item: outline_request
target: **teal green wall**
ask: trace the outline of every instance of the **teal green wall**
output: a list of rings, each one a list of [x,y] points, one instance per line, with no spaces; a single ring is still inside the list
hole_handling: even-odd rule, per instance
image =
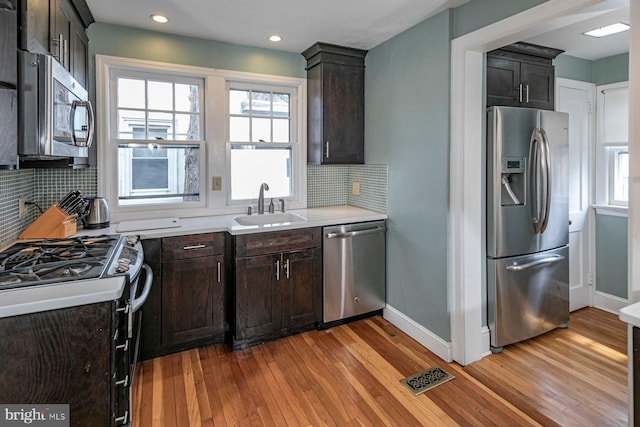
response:
[[[472,0],[456,8],[453,12],[452,30],[453,38],[466,34],[503,19],[545,2],[546,0],[512,0],[508,1],[502,0]]]
[[[619,297],[625,299],[627,298],[627,280],[628,252],[627,248],[628,226],[628,222],[627,218],[607,215],[596,215],[596,290],[601,292]]]
[[[564,54],[561,54],[554,60],[555,72],[556,77],[582,81],[587,82],[593,82],[593,61],[585,59],[579,58]]]
[[[594,73],[593,71],[594,78],[593,82],[597,85],[602,85],[624,81],[628,81],[629,77],[628,71],[629,69],[629,55],[627,53],[601,59],[594,61]]]
[[[365,119],[366,163],[388,163],[388,184],[389,188],[387,250],[387,302],[392,306],[446,340],[450,340],[450,321],[447,283],[448,237],[449,112],[450,46],[450,11],[445,11],[372,49],[366,57],[365,90]]]
[[[302,78],[306,77],[305,61],[301,54],[275,50],[256,48],[208,40],[169,34],[102,23],[94,23],[88,28],[90,62],[91,68],[94,68],[94,55],[99,54],[213,68]]]

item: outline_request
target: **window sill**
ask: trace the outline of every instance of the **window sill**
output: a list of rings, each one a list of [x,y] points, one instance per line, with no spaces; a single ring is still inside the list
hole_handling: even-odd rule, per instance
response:
[[[628,207],[624,206],[606,205],[601,205],[595,204],[590,206],[595,210],[596,214],[601,215],[615,216],[628,218]]]

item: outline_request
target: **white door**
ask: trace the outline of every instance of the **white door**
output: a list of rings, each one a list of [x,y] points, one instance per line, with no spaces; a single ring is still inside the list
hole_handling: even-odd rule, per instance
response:
[[[590,166],[589,155],[593,146],[595,133],[595,116],[594,112],[595,98],[595,84],[566,79],[556,78],[556,95],[555,106],[557,111],[569,113],[569,216],[570,224],[569,228],[570,260],[570,311],[592,305],[593,286],[593,276],[590,261],[590,241],[592,237],[589,212],[589,176]]]

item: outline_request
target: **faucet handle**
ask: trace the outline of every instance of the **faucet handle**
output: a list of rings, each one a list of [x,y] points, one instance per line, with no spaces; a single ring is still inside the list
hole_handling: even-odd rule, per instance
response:
[[[252,215],[252,207],[250,206],[248,206],[247,211],[247,215]]]
[[[274,205],[273,198],[271,198],[269,206],[269,213],[274,213]]]
[[[281,198],[280,200],[279,198],[280,206],[280,212],[285,212],[285,200]]]

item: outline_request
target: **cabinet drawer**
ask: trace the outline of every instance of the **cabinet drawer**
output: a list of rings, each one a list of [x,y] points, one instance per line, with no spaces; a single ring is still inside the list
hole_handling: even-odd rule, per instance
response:
[[[236,236],[236,248],[235,257],[241,257],[290,251],[321,246],[321,228],[309,228],[307,229],[276,232],[260,233]]]
[[[222,233],[207,233],[205,234],[190,235],[165,238],[162,239],[162,260],[165,261],[215,255],[213,254],[222,254],[224,249],[224,237]]]

